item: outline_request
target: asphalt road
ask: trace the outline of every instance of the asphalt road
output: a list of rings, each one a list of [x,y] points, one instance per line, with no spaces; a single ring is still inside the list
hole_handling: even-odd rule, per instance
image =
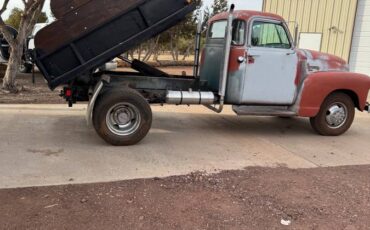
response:
[[[108,145],[98,137],[93,129],[87,127],[84,116],[86,109],[83,105],[70,109],[63,105],[0,105],[0,188],[7,188],[82,183],[105,182],[130,179],[160,177],[185,174],[195,171],[215,172],[227,169],[241,169],[248,166],[266,166],[270,167],[285,166],[292,168],[308,168],[324,166],[336,166],[370,164],[370,114],[358,113],[352,129],[345,135],[338,137],[320,137],[311,130],[308,120],[299,118],[287,119],[268,117],[236,117],[229,108],[221,115],[215,114],[202,107],[154,107],[154,121],[152,130],[146,139],[138,145],[129,147],[113,147]]]

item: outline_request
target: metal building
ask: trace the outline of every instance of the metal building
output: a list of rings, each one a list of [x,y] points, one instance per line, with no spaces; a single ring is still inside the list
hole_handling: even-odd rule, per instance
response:
[[[339,56],[348,61],[352,71],[368,74],[370,75],[370,0],[263,0],[263,11],[275,13],[284,17],[289,23],[292,32],[294,29],[294,25],[298,22],[299,28],[298,47],[321,51]]]

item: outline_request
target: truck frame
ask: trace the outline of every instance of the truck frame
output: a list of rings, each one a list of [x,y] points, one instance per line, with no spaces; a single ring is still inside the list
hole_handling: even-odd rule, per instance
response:
[[[132,145],[141,141],[149,132],[152,122],[151,104],[202,105],[218,113],[222,113],[224,105],[231,105],[237,115],[252,115],[288,117],[297,116],[310,118],[311,124],[315,131],[321,135],[336,136],[344,133],[351,127],[355,114],[355,108],[361,111],[370,111],[369,104],[366,100],[370,89],[370,78],[365,75],[348,72],[348,65],[340,58],[313,51],[296,49],[294,41],[283,18],[273,14],[251,11],[235,11],[232,4],[230,11],[216,15],[209,22],[206,43],[199,61],[199,55],[201,24],[197,28],[195,71],[193,76],[172,76],[137,60],[128,60],[119,54],[175,25],[195,9],[195,4],[190,0],[155,0],[129,1],[129,6],[113,13],[114,17],[102,20],[95,25],[90,22],[81,22],[70,27],[79,33],[71,32],[71,37],[49,44],[47,38],[53,32],[65,29],[72,15],[87,15],[90,9],[98,4],[99,0],[79,0],[67,4],[78,4],[66,11],[58,10],[58,21],[42,30],[36,35],[33,58],[52,90],[61,85],[65,86],[61,94],[68,102],[70,106],[79,101],[88,101],[87,117],[88,123],[93,125],[98,134],[107,142],[113,145]],[[130,64],[138,73],[127,72],[95,71],[97,67],[116,56]],[[107,4],[111,6],[122,4],[125,0],[117,0]],[[128,28],[116,29],[123,26]],[[58,5],[58,0],[53,3]]]

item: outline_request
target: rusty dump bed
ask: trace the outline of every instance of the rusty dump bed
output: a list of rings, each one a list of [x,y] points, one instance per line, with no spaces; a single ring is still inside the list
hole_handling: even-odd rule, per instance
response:
[[[50,88],[55,89],[58,85],[66,84],[100,66],[137,45],[159,34],[175,25],[195,9],[195,4],[189,3],[189,0],[54,0],[50,2],[52,10],[57,20],[37,33],[35,39],[34,61],[48,82]]]

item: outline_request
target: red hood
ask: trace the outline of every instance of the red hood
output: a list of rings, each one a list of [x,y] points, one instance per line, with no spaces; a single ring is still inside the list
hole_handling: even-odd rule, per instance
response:
[[[309,72],[317,72],[338,71],[347,72],[349,71],[349,67],[346,61],[336,56],[316,51],[300,49],[299,48],[298,53],[299,57],[301,61],[307,61],[307,67]]]

